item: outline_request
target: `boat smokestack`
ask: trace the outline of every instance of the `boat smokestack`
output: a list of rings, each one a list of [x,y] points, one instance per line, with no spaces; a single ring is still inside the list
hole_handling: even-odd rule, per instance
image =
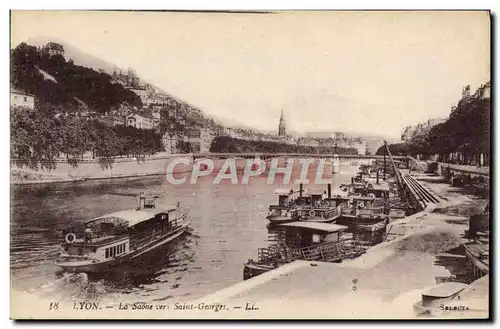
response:
[[[303,195],[303,183],[300,183],[299,192],[299,196],[302,197]]]
[[[140,192],[139,197],[139,202],[138,209],[144,209],[145,203],[145,199],[144,192]]]
[[[327,191],[328,199],[331,199],[331,185],[332,184],[328,183]]]

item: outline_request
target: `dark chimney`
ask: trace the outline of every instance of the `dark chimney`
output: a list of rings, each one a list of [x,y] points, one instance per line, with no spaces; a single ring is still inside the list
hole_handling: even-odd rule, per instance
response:
[[[331,199],[331,185],[329,182],[328,187],[327,192],[328,190],[327,194],[328,192],[328,199]]]
[[[302,197],[303,195],[303,185],[304,184],[300,183],[299,192],[299,196]]]

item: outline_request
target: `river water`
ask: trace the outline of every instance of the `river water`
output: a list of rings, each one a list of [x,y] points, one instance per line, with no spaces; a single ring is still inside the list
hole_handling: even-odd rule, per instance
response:
[[[258,248],[266,246],[268,237],[266,214],[268,205],[276,202],[277,198],[272,192],[278,188],[299,188],[292,184],[285,186],[279,175],[273,184],[267,184],[266,177],[252,177],[248,185],[232,185],[227,180],[218,185],[213,184],[214,176],[201,177],[196,184],[170,185],[163,175],[130,179],[119,179],[34,186],[20,186],[11,188],[11,285],[13,289],[60,300],[89,299],[107,301],[122,301],[126,298],[136,301],[194,300],[243,280],[243,263],[256,256]],[[66,226],[114,211],[136,207],[136,196],[141,192],[160,196],[158,203],[173,204],[179,201],[181,206],[189,210],[192,222],[191,231],[168,246],[150,253],[137,262],[118,267],[114,272],[91,276],[63,273],[54,263],[59,253],[62,240],[61,230]],[[347,182],[356,174],[357,166],[341,165],[341,174],[330,175],[334,190],[339,184]],[[326,188],[326,186],[305,186],[305,188]],[[331,172],[331,168],[327,167],[324,172]]]

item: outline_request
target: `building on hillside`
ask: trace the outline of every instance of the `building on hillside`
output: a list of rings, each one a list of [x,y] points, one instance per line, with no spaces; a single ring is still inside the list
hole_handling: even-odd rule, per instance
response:
[[[401,138],[403,141],[409,141],[416,136],[424,134],[429,132],[431,128],[439,124],[443,123],[448,119],[444,118],[432,118],[423,123],[420,123],[414,126],[407,126],[404,130],[402,135]],[[452,114],[454,110],[452,107]]]
[[[59,55],[65,56],[64,55],[65,51],[63,46],[61,44],[53,42],[48,42],[42,49],[42,53],[49,54],[50,56]]]
[[[23,106],[32,109],[34,109],[35,105],[35,96],[25,92],[18,90],[14,88],[11,88],[10,93],[10,106],[12,107]]]
[[[415,127],[413,126],[406,126],[404,130],[401,137],[401,140],[406,141],[410,141],[415,133]]]
[[[470,97],[470,85],[467,85],[463,87],[462,92],[462,99],[469,97]]]
[[[155,122],[155,118],[149,115],[145,114],[132,113],[134,114],[129,114],[126,118],[126,126],[131,126],[140,129],[156,129],[157,127]]]
[[[164,100],[156,94],[150,92],[145,95],[144,99],[144,101],[142,97],[141,100],[143,100],[143,106],[146,107],[163,105],[164,104]],[[148,89],[144,89],[147,91],[148,91]]]
[[[436,125],[446,122],[448,120],[445,118],[432,118],[434,119],[429,119],[427,122],[427,128],[431,128]]]
[[[491,84],[489,80],[486,84],[480,86],[475,93],[474,96],[475,97],[483,99],[487,99],[491,98]]]
[[[338,140],[345,139],[348,137],[344,134],[346,133],[338,132],[309,132],[305,134],[306,137],[311,138],[329,139]]]
[[[120,69],[118,74],[115,69],[112,76],[112,82],[120,84],[126,87],[133,88],[139,88],[140,80],[135,74],[135,73],[130,67],[125,75]]]
[[[144,107],[147,103],[150,96],[150,91],[145,88],[141,88],[137,87],[138,88],[133,87],[135,88],[130,88],[130,90],[139,96]]]
[[[126,120],[125,117],[114,115],[109,115],[98,119],[100,122],[110,127],[115,126],[125,125],[126,124]]]
[[[457,106],[452,106],[451,108],[450,115],[451,117],[457,108]]]
[[[320,142],[319,139],[315,138],[306,137],[302,137],[297,140],[297,145],[300,146],[318,147],[320,146]]]
[[[126,123],[125,117],[119,116],[109,116],[110,120],[113,126],[125,125]]]
[[[153,107],[151,111],[151,115],[156,119],[159,120],[161,119],[161,108],[157,107]]]

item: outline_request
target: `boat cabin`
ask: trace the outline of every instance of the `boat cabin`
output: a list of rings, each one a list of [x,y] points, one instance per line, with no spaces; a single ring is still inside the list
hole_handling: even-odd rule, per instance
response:
[[[384,241],[385,237],[386,230],[388,223],[388,219],[377,218],[365,220],[362,218],[348,224],[349,230],[353,235],[353,239],[358,241],[365,245],[375,245],[380,243]]]
[[[327,242],[339,242],[343,231],[347,230],[347,227],[335,224],[326,223],[308,222],[297,221],[295,222],[280,224],[278,227],[285,228],[284,235],[284,242],[289,248],[296,249],[307,247]]]
[[[294,191],[295,190],[276,189],[273,194],[278,195],[278,205],[271,205],[270,208],[286,208],[310,204],[310,196],[306,194],[306,190]]]
[[[384,199],[359,196],[353,197],[347,198],[347,207],[342,207],[342,214],[349,217],[372,217],[376,216],[387,215],[390,210],[390,206],[388,202]]]
[[[155,206],[155,200],[148,200],[141,194],[138,207],[134,209],[118,211],[101,216],[63,230],[65,237],[63,248],[65,253],[62,258],[66,261],[73,259],[92,259],[96,261],[103,261],[122,256],[136,249],[153,240],[178,229],[182,224],[177,222],[177,218],[170,214],[179,208],[175,206],[164,208]]]

